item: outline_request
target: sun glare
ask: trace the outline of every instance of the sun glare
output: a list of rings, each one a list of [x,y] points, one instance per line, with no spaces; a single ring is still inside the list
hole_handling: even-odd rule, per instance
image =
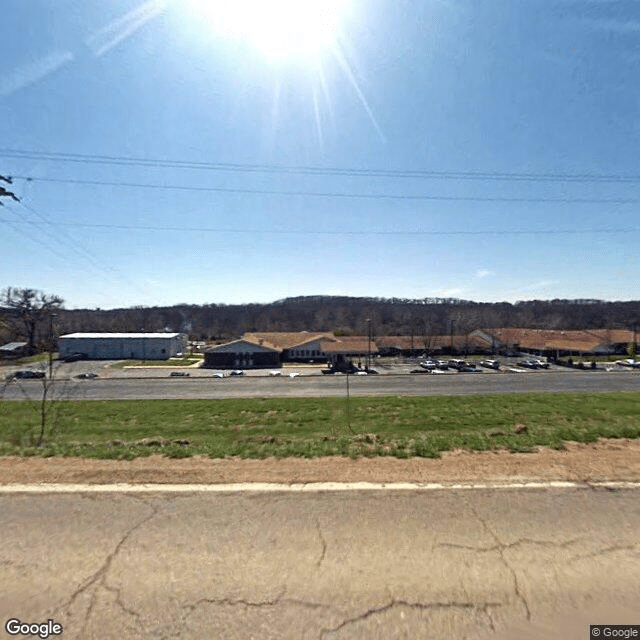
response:
[[[243,39],[269,57],[276,58],[294,58],[301,55],[319,53],[331,46],[336,35],[337,25],[337,11],[344,0],[273,0],[190,0],[191,3],[205,19],[209,21],[217,33],[225,37]]]

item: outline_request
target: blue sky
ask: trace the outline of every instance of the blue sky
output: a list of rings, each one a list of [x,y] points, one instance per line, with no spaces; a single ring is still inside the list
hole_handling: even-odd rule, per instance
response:
[[[489,301],[564,298],[637,299],[640,276],[638,207],[640,203],[640,3],[612,1],[332,0],[300,3],[304,10],[291,11],[291,0],[219,2],[212,0],[28,0],[3,0],[0,90],[0,175],[14,177],[11,188],[22,201],[0,207],[0,286],[32,287],[63,296],[70,308],[222,302],[265,302],[289,296],[324,294],[422,298],[437,296]],[[224,15],[227,5],[242,8],[235,15]]]

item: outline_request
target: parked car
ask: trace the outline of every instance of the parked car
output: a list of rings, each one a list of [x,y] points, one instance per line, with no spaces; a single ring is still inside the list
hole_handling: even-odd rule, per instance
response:
[[[444,370],[448,370],[449,368],[448,362],[447,362],[443,360],[438,360],[437,362],[436,360],[437,369]]]
[[[179,371],[173,371],[170,373],[170,377],[186,377],[190,376],[190,373],[189,372]]]
[[[473,365],[467,363],[463,366],[458,369],[459,372],[474,373],[482,373],[482,370],[477,368]]]
[[[546,360],[536,359],[531,359],[531,362],[538,366],[536,367],[547,369],[549,368],[549,364]]]
[[[498,370],[500,366],[500,362],[497,360],[482,360],[479,364],[483,367]]]
[[[11,377],[17,379],[40,379],[45,378],[45,373],[42,371],[23,370],[19,370],[14,373]]]
[[[242,376],[246,373],[242,370],[231,370],[230,373],[231,376]]]
[[[640,368],[640,361],[636,361],[635,359],[624,359],[626,360],[616,361],[615,364],[618,365],[633,368]]]
[[[434,361],[430,360],[429,360],[418,362],[421,368],[431,371],[436,369],[438,364]]]
[[[530,360],[526,360],[515,363],[519,366],[530,369],[538,369],[539,365],[534,361]]]
[[[84,353],[77,352],[69,355],[64,358],[64,362],[74,362],[82,360],[86,360],[88,359],[88,355]]]
[[[98,377],[98,374],[91,372],[84,372],[86,373],[81,373],[76,376],[75,377],[75,378],[80,379],[93,379]]]
[[[212,377],[217,378],[223,378],[225,377],[223,372],[214,372],[212,375]]]

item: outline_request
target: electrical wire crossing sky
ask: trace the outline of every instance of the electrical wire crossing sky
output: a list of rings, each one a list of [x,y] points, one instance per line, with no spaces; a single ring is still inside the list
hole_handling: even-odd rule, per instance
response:
[[[638,166],[640,85],[637,81],[639,18],[634,3],[536,0],[529,3],[449,1],[283,0],[108,0],[98,3],[5,0],[3,10],[0,170],[0,282],[6,286],[35,288],[63,297],[70,308],[107,308],[143,305],[267,302],[291,296],[336,295],[413,298],[454,297],[482,301],[570,298],[616,300],[637,299],[640,185]]]

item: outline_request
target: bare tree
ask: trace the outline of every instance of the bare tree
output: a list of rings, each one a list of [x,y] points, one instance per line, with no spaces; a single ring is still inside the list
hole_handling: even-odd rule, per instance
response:
[[[35,351],[35,344],[38,325],[50,318],[53,313],[63,305],[63,299],[56,295],[51,295],[32,289],[9,288],[2,292],[2,304],[7,308],[9,315],[22,324],[27,342],[27,351],[31,356]]]
[[[0,186],[0,207],[2,204],[1,198],[8,197],[17,202],[19,202],[19,199],[13,192],[8,190],[4,187]],[[3,176],[0,175],[0,180],[5,182],[12,185],[12,178]]]
[[[39,392],[36,381],[26,383],[22,380],[13,375],[8,376],[0,387],[0,401],[8,391],[10,386],[17,388],[22,397],[22,401],[28,404],[37,416],[34,422],[27,420],[23,425],[20,421],[13,426],[15,430],[10,438],[17,446],[40,447],[53,441],[60,430],[62,415],[66,401],[70,398],[73,390],[70,379],[62,380],[56,380],[50,369],[50,376],[43,375],[40,379],[41,386]],[[44,373],[41,366],[40,371]]]

